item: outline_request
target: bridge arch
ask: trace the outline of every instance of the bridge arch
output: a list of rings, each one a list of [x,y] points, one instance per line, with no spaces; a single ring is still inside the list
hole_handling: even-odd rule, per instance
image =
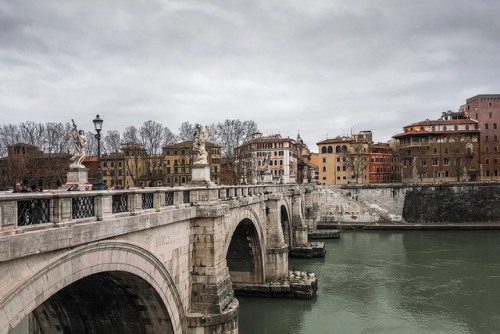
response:
[[[10,310],[9,324],[12,328],[23,318],[32,312],[41,333],[62,333],[66,332],[99,333],[155,333],[159,332],[172,333],[185,333],[187,328],[186,318],[181,298],[169,273],[160,261],[152,254],[138,246],[126,243],[104,241],[77,248],[54,259],[50,258],[45,265],[27,280],[21,284],[1,302],[3,310]]]
[[[232,283],[263,283],[265,279],[265,245],[264,232],[257,214],[254,210],[247,208],[238,210],[237,215],[232,215],[230,224],[226,238],[225,249],[226,260]]]

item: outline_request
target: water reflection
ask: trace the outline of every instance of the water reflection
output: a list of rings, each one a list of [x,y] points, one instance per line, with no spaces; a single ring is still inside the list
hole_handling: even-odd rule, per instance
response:
[[[240,324],[240,333],[433,333],[496,333],[500,327],[500,319],[495,301],[500,298],[500,264],[498,258],[500,247],[500,233],[488,231],[459,231],[453,232],[410,231],[406,232],[358,232],[344,233],[340,239],[327,241],[327,257],[323,260],[290,260],[290,267],[314,272],[320,277],[317,301],[304,301],[269,299],[241,299]]]

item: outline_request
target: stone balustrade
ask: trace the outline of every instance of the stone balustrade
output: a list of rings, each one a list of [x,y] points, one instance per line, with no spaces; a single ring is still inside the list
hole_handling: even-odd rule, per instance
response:
[[[6,193],[0,194],[0,236],[5,234],[20,233],[26,230],[54,227],[54,224],[73,222],[101,221],[114,216],[135,215],[152,211],[159,211],[174,208],[178,208],[205,203],[210,204],[248,197],[264,196],[270,194],[282,194],[299,189],[299,185],[240,185],[238,186],[196,187],[154,188],[121,190],[91,191],[46,191],[42,193]]]

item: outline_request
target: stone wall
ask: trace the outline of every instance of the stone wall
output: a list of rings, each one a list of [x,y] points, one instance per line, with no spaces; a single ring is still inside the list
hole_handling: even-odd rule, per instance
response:
[[[405,204],[403,210],[403,217],[409,223],[473,223],[496,222],[500,222],[500,184],[480,184],[474,185],[462,184],[464,185],[435,186],[419,187],[408,189],[406,193]]]
[[[488,223],[500,221],[500,183],[492,183],[479,182],[475,183],[420,184],[402,185],[351,185],[339,187],[331,187],[320,189],[319,218],[325,220],[338,223],[364,223],[371,224],[384,223],[388,224],[411,223]]]

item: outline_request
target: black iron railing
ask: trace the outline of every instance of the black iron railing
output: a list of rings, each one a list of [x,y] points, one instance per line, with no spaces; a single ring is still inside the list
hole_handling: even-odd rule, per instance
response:
[[[74,197],[76,198],[72,198],[72,219],[75,219],[91,217],[95,216],[95,206],[94,202],[95,198],[93,197]]]
[[[112,213],[117,213],[128,212],[128,194],[115,194],[117,195],[112,195]]]
[[[172,192],[166,192],[165,195],[165,205],[168,206],[173,206],[174,204],[174,193]]]
[[[152,209],[153,207],[153,193],[144,193],[146,194],[142,194],[142,209]]]
[[[18,226],[22,226],[46,223],[50,221],[50,199],[32,199],[28,200],[18,201]]]

